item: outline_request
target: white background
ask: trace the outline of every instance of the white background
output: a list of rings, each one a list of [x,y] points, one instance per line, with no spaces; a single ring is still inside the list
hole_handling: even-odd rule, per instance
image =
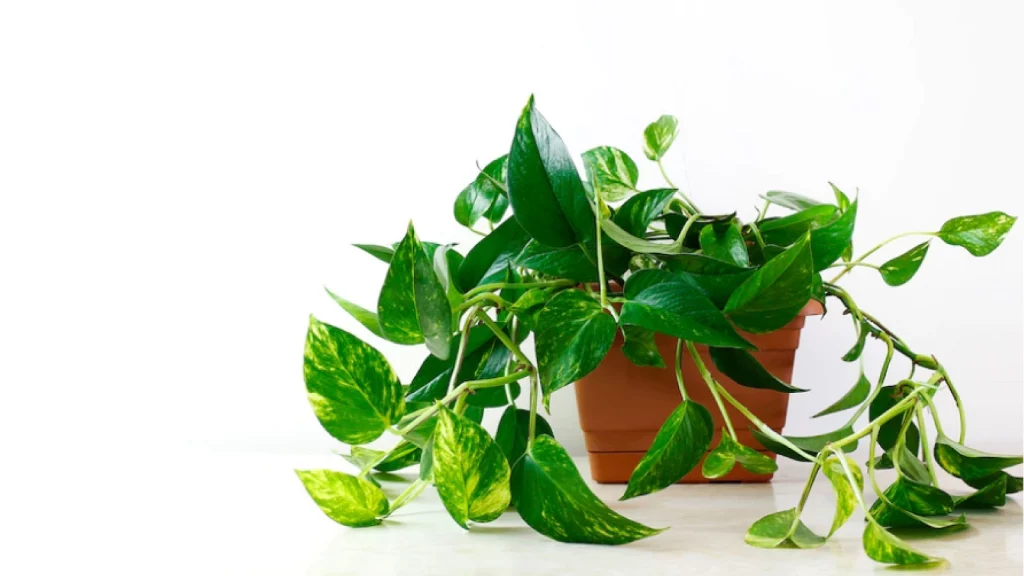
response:
[[[34,472],[30,483],[60,492],[62,470],[103,477],[102,456],[126,450],[325,451],[334,446],[306,404],[301,374],[303,338],[309,312],[370,339],[388,355],[403,380],[409,380],[426,351],[377,342],[326,297],[322,285],[372,309],[386,266],[348,245],[397,241],[411,217],[426,240],[474,242],[451,218],[452,200],[481,164],[507,151],[518,114],[530,93],[575,154],[602,143],[622,147],[638,161],[644,187],[662,185],[640,148],[643,126],[665,112],[680,117],[682,132],[665,163],[704,209],[751,216],[758,192],[781,188],[829,199],[827,180],[862,198],[855,242],[862,249],[900,231],[937,229],[947,217],[993,210],[1022,214],[1021,5],[1013,2],[737,3],[510,2],[465,4],[345,2],[5,3],[0,11],[0,387],[0,429],[7,461]],[[949,367],[969,409],[969,444],[1022,437],[1022,231],[1017,227],[999,250],[984,260],[935,242],[920,274],[904,288],[889,288],[869,269],[847,277],[861,305],[884,319],[918,350],[934,353]],[[843,418],[811,423],[807,417],[838,398],[854,382],[856,368],[837,359],[853,341],[848,319],[834,315],[805,329],[794,384],[815,390],[793,399],[788,432],[826,431]],[[572,451],[583,452],[570,388],[553,398],[555,433]],[[865,354],[872,373],[881,356],[877,345]]]

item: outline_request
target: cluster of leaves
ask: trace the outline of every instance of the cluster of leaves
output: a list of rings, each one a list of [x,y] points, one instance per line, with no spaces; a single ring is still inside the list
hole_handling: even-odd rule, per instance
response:
[[[411,223],[404,238],[392,246],[358,245],[390,266],[374,312],[331,293],[336,302],[377,337],[403,345],[425,344],[429,354],[409,383],[403,385],[378,350],[346,331],[311,318],[305,346],[304,373],[311,407],[327,432],[352,448],[345,457],[361,471],[356,475],[326,470],[298,472],[309,493],[328,516],[347,526],[376,525],[432,484],[453,520],[464,529],[494,520],[512,506],[529,526],[554,540],[619,545],[660,532],[615,513],[591,492],[538,409],[553,393],[596,369],[621,331],[625,356],[642,367],[669,369],[654,343],[656,333],[678,339],[674,362],[681,398],[631,477],[622,499],[649,494],[670,486],[701,463],[706,478],[722,477],[737,465],[759,474],[775,471],[776,461],[740,442],[725,407],[728,403],[745,416],[760,444],[778,454],[812,463],[812,472],[799,505],[756,521],[746,537],[751,545],[815,547],[827,541],[801,523],[800,514],[819,471],[827,477],[839,498],[830,537],[861,505],[868,515],[863,544],[870,558],[898,564],[932,562],[888,531],[889,527],[922,526],[941,531],[965,525],[965,518],[948,516],[955,508],[1001,506],[1007,494],[1021,490],[1021,480],[1004,472],[1022,458],[987,454],[965,446],[963,411],[957,442],[945,435],[931,398],[943,389],[959,397],[941,362],[916,352],[857,304],[836,282],[855,267],[874,267],[889,285],[906,284],[920,268],[930,245],[926,242],[877,266],[864,261],[891,240],[854,259],[852,241],[859,203],[833,185],[834,204],[787,192],[768,191],[756,219],[744,223],[736,214],[708,215],[669,181],[661,161],[677,135],[676,119],[663,115],[644,130],[644,153],[664,174],[668,188],[639,190],[637,164],[622,150],[602,146],[582,154],[588,180],[582,180],[563,141],[530,100],[519,118],[509,153],[487,164],[455,200],[455,220],[485,237],[463,256],[454,245],[421,242]],[[767,427],[712,376],[696,347],[705,345],[715,366],[738,385],[787,393],[804,392],[771,375],[750,352],[756,348],[743,334],[772,332],[787,324],[813,299],[824,303],[836,298],[853,320],[857,339],[843,361],[858,361],[870,337],[887,344],[887,359],[874,386],[863,373],[850,391],[818,415],[855,410],[846,426],[815,437],[785,437]],[[929,235],[981,257],[997,247],[1016,219],[998,212],[952,219]],[[689,399],[680,367],[685,349],[699,370],[726,424],[719,444],[713,448],[714,422],[708,408]],[[419,478],[391,502],[375,483],[371,471],[393,471],[419,464]],[[868,510],[862,498],[864,479],[858,465],[843,454],[869,435],[873,445],[867,473],[880,497]],[[897,351],[932,376],[885,385],[889,362]],[[937,486],[935,464],[978,489],[968,496],[952,497]],[[876,487],[874,470],[895,467],[898,479],[884,491]],[[493,437],[480,423],[487,409],[504,411]],[[387,431],[399,439],[389,451],[365,448]],[[519,344],[533,333],[537,360],[525,355]],[[924,413],[930,412],[938,434],[929,446]],[[529,410],[515,406],[524,381],[529,388]],[[870,424],[855,432],[855,423],[868,410]],[[784,216],[766,217],[772,205],[787,211]],[[841,269],[830,282],[821,277],[830,268]]]

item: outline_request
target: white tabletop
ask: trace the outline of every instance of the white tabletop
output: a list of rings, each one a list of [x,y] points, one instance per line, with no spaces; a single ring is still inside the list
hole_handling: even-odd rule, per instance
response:
[[[866,558],[859,544],[863,523],[858,513],[825,547],[814,550],[764,550],[747,546],[742,539],[749,524],[767,513],[795,506],[808,466],[785,460],[773,484],[674,486],[654,495],[619,503],[623,485],[597,485],[594,491],[616,510],[649,526],[672,528],[652,538],[619,547],[560,544],[535,533],[512,511],[495,522],[464,531],[448,517],[432,488],[377,528],[348,529],[326,519],[305,493],[291,469],[328,466],[347,469],[338,456],[324,455],[196,452],[192,454],[156,454],[100,459],[92,471],[68,469],[62,478],[24,478],[22,488],[33,491],[4,511],[4,524],[16,529],[7,535],[0,566],[6,574],[102,573],[107,574],[383,575],[394,574],[530,574],[767,574],[875,572],[883,567]],[[1022,574],[1022,513],[1019,493],[1001,510],[969,514],[971,529],[938,538],[912,540],[921,551],[949,559],[944,572],[980,575]],[[819,478],[803,519],[818,533],[828,533],[834,501],[827,480]],[[385,491],[394,496],[405,484],[384,480]],[[946,485],[951,492],[967,492],[967,488],[953,479]],[[53,486],[47,500],[39,502],[39,493]]]

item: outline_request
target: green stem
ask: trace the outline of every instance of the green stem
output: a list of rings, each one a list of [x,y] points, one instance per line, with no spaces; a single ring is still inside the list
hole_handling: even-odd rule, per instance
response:
[[[699,214],[694,214],[690,216],[682,228],[679,236],[676,241],[680,246],[683,245],[686,236],[689,230],[692,226],[695,221],[699,218]]]
[[[862,262],[868,257],[889,243],[904,237],[919,235],[925,235],[934,236],[935,232],[905,232],[892,237],[878,244],[853,261],[845,265],[844,269],[835,277],[829,282],[834,283],[840,279],[857,265]]]
[[[425,489],[429,482],[421,479],[417,479],[404,491],[401,493],[391,505],[387,516],[389,516],[399,509],[413,500]]]
[[[832,447],[841,448],[852,443],[869,434],[871,427],[881,425],[907,410],[909,404],[923,391],[928,388],[915,388],[904,398],[891,407],[869,423],[868,426],[858,432],[832,443]]]
[[[918,425],[920,439],[932,484],[937,487],[939,486],[936,470],[929,444],[924,417],[923,410],[920,404],[915,404],[915,413]]]
[[[882,333],[880,337],[887,345],[887,352],[881,368],[877,383],[867,399],[861,404],[845,426],[853,427],[856,421],[871,404],[883,387],[894,352],[894,345],[892,340],[887,334]]]
[[[940,364],[938,368],[939,373],[942,375],[951,394],[956,404],[958,411],[960,421],[959,436],[958,442],[962,445],[965,441],[966,429],[966,419],[964,407],[960,396],[949,377],[944,367]]]
[[[805,484],[801,497],[796,508],[796,516],[798,520],[805,505],[818,474],[821,465],[817,459],[815,459],[812,466],[808,479]]]
[[[688,401],[689,398],[685,388],[681,366],[682,360],[682,352],[683,340],[678,338],[675,355],[675,373],[678,385],[681,395],[683,401]]]
[[[462,415],[465,410],[468,397],[468,389],[458,396],[453,410],[455,414]]]
[[[602,233],[601,224],[604,205],[600,193],[595,190],[595,196],[597,200],[598,207],[595,220],[596,224],[597,265],[599,278],[600,290],[600,301],[602,308],[608,308],[607,295],[607,290],[603,260],[602,239]]]
[[[759,247],[763,249],[766,245],[766,244],[762,237],[758,226],[754,223],[750,223],[749,226],[751,231],[754,235]]]
[[[463,323],[460,340],[451,376],[448,384],[447,391],[451,393],[457,381],[462,365],[469,339],[469,332],[476,315],[479,310],[479,305],[470,310]]]
[[[725,400],[735,408],[745,417],[758,428],[760,432],[792,450],[810,462],[816,461],[815,457],[795,445],[783,436],[773,430],[765,424],[751,412],[741,403],[729,394],[727,390],[720,384],[715,381],[715,386],[717,390]]]
[[[923,397],[931,412],[933,421],[936,427],[937,434],[944,437],[947,437],[942,427],[938,412],[934,404],[931,399],[928,395],[924,395]]]
[[[532,288],[555,287],[565,287],[577,284],[578,283],[570,280],[555,280],[551,281],[530,282],[522,283],[509,283],[503,282],[484,284],[476,287],[468,291],[464,294],[464,298],[470,298],[481,293],[494,291],[505,288],[521,288],[525,289]]]
[[[766,199],[762,207],[757,216],[755,221],[759,221],[763,220],[771,204],[770,200]]]
[[[504,346],[510,350],[517,359],[524,365],[532,367],[532,363],[526,355],[522,351],[518,345],[510,338],[505,333],[491,318],[484,313],[477,312],[476,315],[479,320],[490,329]]]
[[[656,162],[661,173],[666,182],[671,188],[675,188],[677,192],[684,202],[687,209],[693,215],[699,214],[699,210],[689,197],[676,186],[670,179],[660,159],[659,158]]]
[[[827,267],[827,269],[837,268],[849,266],[858,267],[865,267],[877,270],[880,270],[879,266],[869,263],[851,262],[849,263],[844,263],[834,264]]]
[[[698,369],[701,375],[716,403],[722,416],[728,432],[732,439],[736,441],[737,437],[734,428],[725,406],[716,388],[717,383],[711,375],[698,353],[692,342],[686,341],[686,346]]]
[[[507,194],[508,190],[506,185],[485,172],[480,166],[479,161],[475,162],[479,173],[487,179],[494,185],[503,191]]]
[[[490,302],[500,308],[508,308],[512,304],[493,293],[489,292],[484,292],[473,297],[465,301],[456,308],[456,311],[462,311],[475,306],[482,306],[484,302]]]
[[[530,373],[530,407],[528,433],[528,445],[532,444],[536,431],[536,419],[538,406],[539,386],[539,381],[535,371]]]

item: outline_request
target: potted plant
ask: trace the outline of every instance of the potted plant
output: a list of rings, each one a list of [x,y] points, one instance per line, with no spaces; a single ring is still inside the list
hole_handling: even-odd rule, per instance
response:
[[[869,556],[882,563],[915,564],[935,561],[887,531],[892,527],[916,526],[935,531],[967,525],[956,509],[1002,506],[1008,493],[1021,491],[1021,479],[1004,472],[1023,458],[990,454],[965,445],[965,411],[949,373],[936,357],[916,349],[856,302],[837,282],[855,267],[874,268],[888,285],[903,285],[920,269],[933,237],[981,257],[996,249],[1016,219],[1000,212],[954,218],[909,251],[876,265],[866,260],[901,234],[854,257],[851,240],[859,204],[833,185],[834,204],[790,193],[768,192],[758,216],[744,223],[734,214],[708,215],[670,181],[665,189],[637,191],[637,165],[622,150],[603,146],[583,153],[587,179],[582,180],[565,145],[534,105],[532,96],[519,118],[509,153],[487,164],[455,200],[455,220],[484,237],[464,255],[452,245],[422,242],[410,222],[405,238],[391,246],[358,246],[389,265],[374,312],[331,293],[332,297],[374,335],[399,344],[425,344],[429,353],[411,381],[403,385],[380,352],[356,336],[311,317],[305,345],[304,376],[312,409],[327,432],[352,448],[345,457],[361,471],[356,476],[333,470],[297,471],[309,494],[327,515],[344,526],[376,526],[432,484],[453,520],[464,528],[493,520],[512,507],[535,531],[563,542],[623,544],[660,532],[613,512],[591,492],[539,411],[556,391],[578,380],[584,405],[594,376],[608,369],[602,363],[628,361],[638,366],[634,379],[670,377],[672,395],[631,471],[623,499],[659,491],[691,473],[718,479],[738,468],[762,476],[776,470],[775,461],[764,451],[811,463],[803,498],[794,507],[756,520],[745,537],[755,547],[818,547],[861,507],[867,513],[862,545]],[[863,373],[852,389],[824,412],[853,411],[845,427],[813,437],[786,437],[742,399],[746,389],[780,399],[797,390],[787,383],[799,323],[808,306],[843,310],[855,325],[855,344],[842,360],[856,361],[870,340],[886,346],[885,362],[877,377]],[[820,472],[838,495],[834,522],[828,536],[816,535],[799,521],[804,504]],[[644,153],[658,165],[678,133],[675,119],[664,115],[644,130]],[[419,464],[419,475],[399,497],[389,501],[370,472],[396,470]],[[952,394],[960,411],[959,429],[944,426],[932,402],[936,394]],[[966,496],[951,496],[937,485],[938,466],[977,489]],[[887,379],[889,362],[896,353],[909,358],[914,369],[906,377]],[[870,442],[866,469],[845,455],[861,441]],[[487,409],[504,411],[493,435],[479,424]],[[884,489],[875,481],[875,469],[896,468],[897,480]],[[388,451],[364,447],[387,432],[396,438]],[[790,338],[775,359],[766,356],[779,333]],[[533,333],[537,358],[530,358],[519,345]],[[866,481],[879,497],[869,508],[862,495]],[[611,379],[603,387],[636,387],[637,382]],[[766,217],[771,205],[787,210],[786,216]],[[513,404],[521,393],[529,396],[529,410]],[[871,421],[864,427],[855,426],[864,411]]]

